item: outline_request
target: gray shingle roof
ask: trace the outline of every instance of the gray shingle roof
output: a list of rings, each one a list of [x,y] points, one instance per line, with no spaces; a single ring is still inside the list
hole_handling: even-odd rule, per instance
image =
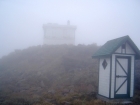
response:
[[[131,46],[136,53],[136,57],[139,58],[140,57],[140,53],[139,50],[132,40],[131,40],[129,36],[127,36],[129,35],[125,36],[115,39],[107,41],[97,52],[96,51],[92,57],[94,58],[94,57],[109,56],[117,50],[121,45],[127,41]]]

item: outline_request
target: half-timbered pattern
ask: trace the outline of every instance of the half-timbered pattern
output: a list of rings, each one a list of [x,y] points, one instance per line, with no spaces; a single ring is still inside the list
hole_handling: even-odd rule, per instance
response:
[[[129,36],[125,36],[115,39],[111,40],[105,43],[93,56],[93,58],[99,58],[99,77],[98,90],[98,94],[104,97],[112,99],[128,98],[132,98],[134,94],[134,69],[135,69],[134,65],[135,59],[139,59],[140,58],[140,54],[139,50],[132,40],[131,40]]]

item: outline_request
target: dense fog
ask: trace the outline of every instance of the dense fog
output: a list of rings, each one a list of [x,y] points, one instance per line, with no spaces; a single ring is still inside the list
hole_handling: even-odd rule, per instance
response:
[[[140,44],[139,40],[140,38],[140,0],[0,0],[0,77],[0,105],[102,105],[111,104],[110,102],[105,103],[97,98],[98,94],[112,98],[112,97],[117,98],[115,95],[122,89],[124,89],[126,93],[117,95],[123,98],[134,96],[130,101],[135,105],[140,103],[140,61],[134,61],[140,56],[139,52]],[[123,102],[117,99],[117,103]],[[95,57],[104,57],[99,59]],[[111,91],[114,92],[114,97],[111,92]],[[133,90],[133,82],[135,88]],[[132,39],[135,44],[130,40]]]
[[[0,43],[1,41],[0,47],[1,51],[0,56],[1,57],[8,54],[16,49],[22,49],[27,48],[30,46],[34,46],[43,44],[43,27],[42,29],[43,24],[52,23],[56,23],[64,26],[67,22],[67,20],[70,20],[71,24],[77,26],[75,44],[88,44],[97,43],[97,45],[103,45],[107,41],[111,39],[126,35],[129,35],[136,45],[140,48],[139,40],[140,30],[139,31],[140,23],[140,1],[136,0],[118,0],[116,1],[104,0],[67,0],[15,0],[0,0]]]

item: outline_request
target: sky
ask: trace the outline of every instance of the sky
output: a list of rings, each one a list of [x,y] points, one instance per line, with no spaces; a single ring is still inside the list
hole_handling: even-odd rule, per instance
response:
[[[122,36],[129,35],[130,37],[140,50],[140,0],[0,0],[0,43],[1,41],[0,48],[0,58],[3,56],[8,54],[16,49],[24,49],[32,46],[43,45],[43,27],[42,29],[43,24],[52,23],[57,23],[62,25],[66,25],[68,20],[70,20],[70,25],[77,25],[76,34],[76,44],[86,44],[86,45],[94,43],[98,45],[103,45],[107,41]]]

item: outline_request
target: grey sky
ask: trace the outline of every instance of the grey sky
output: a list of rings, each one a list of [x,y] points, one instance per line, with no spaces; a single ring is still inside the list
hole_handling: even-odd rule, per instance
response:
[[[1,41],[0,47],[1,51],[0,53],[0,57],[11,52],[15,49],[21,49],[26,48],[30,46],[39,45],[43,43],[43,32],[42,25],[46,23],[51,23],[66,24],[67,20],[70,20],[71,24],[77,26],[76,35],[76,44],[86,44],[97,43],[98,45],[102,45],[107,41],[111,39],[126,35],[129,35],[131,38],[140,49],[140,1],[138,0],[0,0],[0,43]]]

